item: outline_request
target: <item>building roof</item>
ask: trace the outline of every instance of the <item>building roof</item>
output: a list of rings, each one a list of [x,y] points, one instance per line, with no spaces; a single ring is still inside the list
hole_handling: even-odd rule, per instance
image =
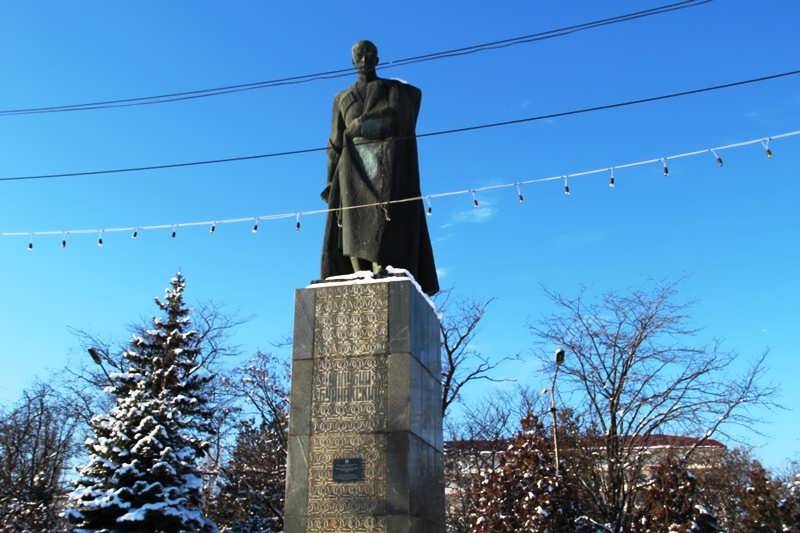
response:
[[[701,439],[696,437],[654,434],[646,437],[643,445],[647,447],[663,446],[680,447],[688,447],[696,445]],[[722,443],[714,439],[705,439],[699,446],[718,447],[725,447]]]
[[[483,439],[467,439],[465,440],[451,440],[444,443],[445,451],[468,451],[477,452],[502,450],[507,446],[511,439],[482,440]],[[692,447],[702,439],[695,437],[659,434],[655,434],[644,437],[637,437],[642,440],[641,444],[637,442],[635,444],[645,448],[660,447]],[[725,448],[724,444],[717,440],[713,439],[706,439],[698,446],[705,447],[714,447]],[[624,437],[625,441],[629,441],[631,437]]]

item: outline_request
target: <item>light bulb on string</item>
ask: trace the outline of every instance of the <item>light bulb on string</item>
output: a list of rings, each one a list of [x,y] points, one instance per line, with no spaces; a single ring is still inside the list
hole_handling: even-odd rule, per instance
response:
[[[301,229],[301,214],[302,213],[298,212],[296,214],[296,223],[295,225],[296,231],[300,231]]]
[[[211,236],[214,236],[216,233],[216,229],[217,227],[216,222],[214,222],[210,225],[209,230],[209,232]]]
[[[646,160],[631,162],[620,166],[624,168],[661,164],[664,177],[670,175],[669,163],[673,159],[679,159],[708,153],[714,158],[714,162],[720,167],[726,166],[724,159],[721,155],[723,151],[746,146],[761,145],[767,158],[773,158],[774,154],[771,148],[771,141],[775,138],[781,139],[792,136],[800,135],[799,131],[783,133],[774,137],[757,138],[714,148],[706,148],[680,154],[652,157]],[[607,184],[610,189],[615,189],[615,167],[606,167],[578,173],[545,178],[482,186],[465,190],[455,190],[438,194],[437,198],[468,193],[472,195],[472,204],[474,208],[482,207],[477,193],[501,188],[505,189],[514,187],[518,201],[524,203],[522,185],[563,180],[563,194],[570,196],[572,192],[567,178],[593,174],[602,174],[607,172]],[[177,229],[205,225],[211,234],[215,234],[218,222],[205,220],[205,222],[188,222],[138,227],[110,228],[111,232],[129,232],[130,239],[137,239],[140,231],[166,229],[174,240],[177,235]],[[332,209],[296,212],[296,230],[301,231],[301,215],[331,212],[341,215],[344,209],[340,207]],[[252,233],[257,233],[261,223],[261,216],[249,218],[223,220],[223,224],[238,222],[250,222]],[[32,251],[35,244],[34,238],[44,236],[57,236],[59,231],[28,232],[27,249]],[[423,208],[428,216],[432,215],[432,195],[424,196],[420,195],[413,198],[414,202],[424,200],[417,205]],[[348,208],[380,207],[384,212],[385,221],[391,220],[388,206],[395,202],[377,202],[366,205],[356,205]],[[92,229],[90,230],[72,230],[79,234],[95,233],[97,246],[104,246],[104,229]],[[61,229],[62,238],[56,241],[64,249],[68,247],[69,232]],[[267,220],[291,218],[291,212],[281,215],[265,215]],[[11,236],[24,237],[24,233],[0,233],[0,237]],[[337,221],[341,228],[341,217],[337,217]],[[401,201],[412,201],[411,197]]]
[[[769,145],[771,138],[769,138],[762,140],[761,143],[765,151],[767,158],[771,158],[773,157],[773,153]]]

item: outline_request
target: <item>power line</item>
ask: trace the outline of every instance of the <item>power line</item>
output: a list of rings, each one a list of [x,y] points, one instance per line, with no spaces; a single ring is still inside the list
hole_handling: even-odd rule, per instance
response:
[[[24,115],[79,111],[150,105],[202,98],[246,91],[289,85],[302,84],[316,81],[350,76],[355,70],[351,67],[314,73],[219,87],[130,98],[104,100],[73,104],[0,110],[0,116]],[[709,3],[714,0],[685,0],[678,2],[638,11],[531,34],[407,57],[382,63],[377,67],[383,70],[418,63],[455,57],[561,37],[588,30],[695,7]]]
[[[661,95],[587,107],[565,111],[481,124],[416,134],[417,138],[440,136],[532,122],[630,106],[682,97],[793,76],[800,74],[800,69],[765,76]],[[50,179],[135,172],[217,164],[259,159],[273,158],[326,151],[327,147],[315,147],[214,159],[107,169],[34,175],[4,177],[0,178],[0,182]]]
[[[616,188],[615,171],[653,165],[661,165],[663,175],[669,175],[668,162],[707,154],[712,156],[715,163],[720,166],[725,166],[721,154],[728,150],[761,144],[768,158],[774,157],[770,142],[800,135],[800,129],[762,138],[752,139],[719,146],[609,166],[546,177],[520,180],[508,183],[489,185],[468,189],[455,190],[376,203],[365,204],[336,209],[330,208],[231,218],[165,224],[61,230],[6,232],[0,232],[0,237],[28,237],[28,249],[33,250],[33,237],[62,236],[62,247],[66,248],[66,241],[69,236],[90,234],[97,235],[100,247],[104,244],[103,235],[113,233],[131,233],[131,238],[138,238],[140,233],[146,231],[171,230],[171,237],[176,237],[178,229],[196,227],[208,227],[211,234],[215,234],[219,225],[248,223],[252,224],[251,231],[257,233],[261,222],[278,220],[295,219],[295,227],[299,230],[302,217],[370,207],[385,207],[396,204],[424,201],[427,206],[427,213],[432,214],[431,200],[457,196],[472,195],[472,206],[479,207],[478,194],[483,192],[506,189],[514,189],[518,202],[524,203],[523,187],[557,181],[564,181],[564,194],[572,194],[568,184],[568,179],[596,175],[609,175],[609,188]]]
[[[800,74],[800,70],[791,71],[738,81],[701,88],[688,90],[662,95],[631,100],[615,103],[582,108],[568,111],[509,120],[437,131],[417,135],[417,138],[465,132],[537,121],[617,108],[665,100],[685,96],[698,94],[771,80]]]

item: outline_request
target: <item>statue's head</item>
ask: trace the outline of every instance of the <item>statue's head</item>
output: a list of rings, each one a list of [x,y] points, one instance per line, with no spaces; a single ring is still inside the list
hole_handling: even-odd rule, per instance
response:
[[[379,61],[377,48],[375,44],[368,40],[361,40],[354,44],[352,48],[352,61],[355,68],[359,74],[364,74],[374,72]]]

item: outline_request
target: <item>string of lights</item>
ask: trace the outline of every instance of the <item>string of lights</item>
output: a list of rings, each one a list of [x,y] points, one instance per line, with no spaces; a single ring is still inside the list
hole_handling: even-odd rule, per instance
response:
[[[0,116],[26,115],[48,113],[68,112],[149,105],[204,98],[232,93],[290,85],[302,84],[317,81],[351,76],[355,70],[351,67],[300,75],[219,87],[130,98],[104,100],[73,104],[10,109],[0,110]],[[461,56],[566,36],[579,32],[700,6],[713,0],[683,0],[677,2],[615,16],[515,37],[396,59],[379,64],[378,68],[384,70],[419,63]]]
[[[800,74],[800,69],[742,80],[660,95],[551,113],[481,124],[446,129],[417,134],[416,139],[461,133],[499,127],[503,127],[612,109],[666,100],[768,81]],[[0,182],[51,179],[125,173],[219,164],[251,160],[292,156],[326,151],[328,147],[314,147],[266,153],[213,159],[107,169],[32,175],[0,177]],[[359,144],[367,144],[374,141],[367,141]],[[410,137],[397,137],[398,140]]]
[[[27,250],[33,251],[35,237],[61,237],[60,246],[67,249],[69,237],[80,235],[96,235],[98,247],[103,247],[106,241],[105,235],[117,233],[128,233],[132,239],[137,239],[143,231],[168,231],[171,238],[176,238],[180,229],[199,227],[207,227],[211,236],[215,235],[219,225],[248,224],[251,232],[256,235],[263,222],[291,219],[295,219],[295,230],[300,231],[303,217],[325,214],[337,211],[375,207],[383,207],[389,221],[386,209],[389,205],[422,201],[427,215],[433,215],[433,200],[457,196],[470,195],[473,208],[480,208],[479,193],[507,189],[514,191],[517,201],[524,204],[523,187],[533,185],[559,181],[563,182],[563,194],[572,195],[569,179],[598,175],[608,176],[608,187],[613,190],[616,186],[616,172],[620,170],[657,165],[661,166],[661,174],[669,176],[669,162],[708,154],[719,167],[725,166],[721,153],[729,150],[756,145],[760,146],[768,159],[773,157],[772,142],[800,135],[800,129],[770,136],[707,148],[593,169],[545,177],[518,180],[513,182],[442,192],[376,203],[370,203],[336,209],[329,208],[222,219],[184,222],[164,224],[58,230],[5,232],[0,232],[0,237],[27,237]]]

